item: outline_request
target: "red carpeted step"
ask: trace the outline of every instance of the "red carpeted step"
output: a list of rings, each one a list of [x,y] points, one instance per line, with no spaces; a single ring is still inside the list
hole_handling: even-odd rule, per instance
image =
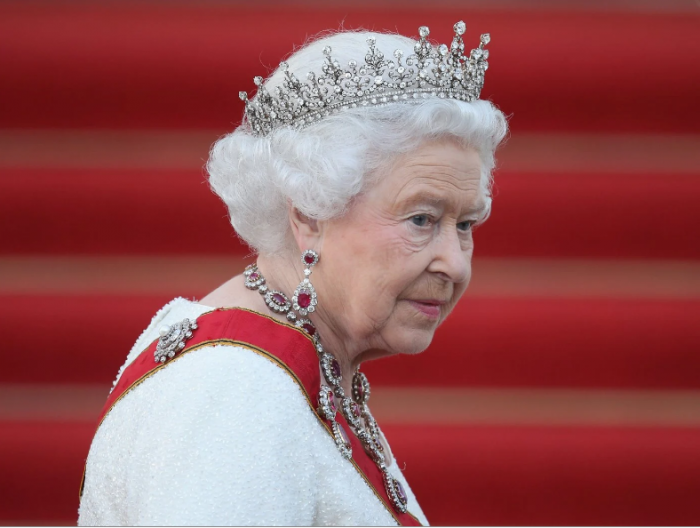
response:
[[[553,299],[465,299],[439,330],[429,350],[415,357],[404,356],[367,364],[365,369],[374,383],[386,385],[540,387],[583,387],[699,389],[700,356],[696,353],[700,335],[700,327],[697,323],[700,301]],[[0,318],[3,322],[3,368],[0,372],[0,382],[43,382],[62,383],[109,382],[113,380],[128,351],[158,308],[169,299],[161,296],[141,297],[75,296],[38,297],[4,296],[0,305]]]
[[[241,245],[227,220],[225,207],[209,189],[201,172],[188,170],[119,169],[5,169],[0,184],[0,223],[3,242],[0,253],[187,254],[247,253],[247,248]],[[700,200],[700,178],[693,174],[520,174],[504,172],[498,174],[492,217],[475,234],[477,256],[525,256],[610,257],[700,259],[700,244],[695,243],[700,226],[697,204]]]
[[[7,254],[26,253],[118,254],[123,253],[157,254],[218,253],[248,253],[247,246],[242,246],[229,223],[225,206],[209,188],[201,171],[124,170],[108,169],[93,170],[63,169],[6,169],[4,178],[0,179],[0,223],[5,241],[0,252]]]
[[[693,525],[700,523],[700,503],[696,500],[700,489],[700,429],[668,428],[462,426],[422,426],[395,425],[384,427],[394,452],[422,506],[432,524],[525,525]],[[74,523],[77,515],[79,481],[95,425],[90,423],[3,422],[0,428],[0,522]]]
[[[696,300],[534,299],[490,298],[474,299],[465,298],[437,332],[429,349],[420,355],[370,363],[365,368],[371,379],[379,383],[395,385],[543,387],[699,388],[700,384],[695,373],[700,371],[700,356],[697,351],[700,340],[700,302]]]
[[[0,524],[75,524],[77,520],[79,488],[84,464],[95,429],[94,423],[31,422],[0,422],[0,509]]]
[[[4,127],[75,127],[122,128],[201,127],[225,131],[241,118],[242,105],[237,96],[239,90],[253,90],[252,76],[264,74],[292,49],[317,32],[338,27],[384,29],[415,36],[419,25],[430,25],[434,38],[444,43],[451,38],[451,24],[464,17],[468,25],[466,49],[476,46],[480,32],[491,32],[491,65],[483,94],[514,115],[513,129],[698,132],[700,110],[695,103],[700,71],[692,66],[700,61],[700,42],[697,38],[698,12],[676,13],[665,11],[636,12],[524,9],[466,10],[460,7],[387,9],[383,6],[363,8],[320,4],[250,8],[232,4],[118,4],[87,5],[83,3],[34,6],[18,1],[0,4],[0,63],[4,75],[0,88],[0,113]],[[663,97],[663,106],[652,104]]]
[[[432,525],[641,525],[697,525],[700,521],[700,429],[589,427],[564,427],[388,426],[383,428],[400,463],[405,462],[405,474]]]

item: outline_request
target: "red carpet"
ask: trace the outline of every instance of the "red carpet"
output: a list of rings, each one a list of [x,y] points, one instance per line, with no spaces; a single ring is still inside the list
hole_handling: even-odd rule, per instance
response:
[[[699,429],[679,429],[531,427],[417,427],[402,426],[384,428],[397,457],[407,459],[405,473],[433,524],[506,525],[656,525],[697,524],[700,517],[700,503],[696,499],[700,491],[698,446],[700,435]]]
[[[3,240],[0,254],[90,253],[95,254],[185,254],[247,253],[230,228],[225,207],[209,189],[202,170],[108,169],[8,169],[0,181],[0,223]],[[696,242],[700,224],[697,206],[700,201],[700,179],[695,174],[527,174],[498,172],[492,218],[475,232],[476,256],[514,257],[609,257],[668,259],[700,259],[700,245]],[[175,244],[169,233],[176,233],[187,243]]]
[[[387,8],[380,4],[374,8],[334,7],[322,4],[250,7],[219,5],[122,4],[90,5],[43,4],[41,8],[19,2],[3,5],[0,21],[0,61],[4,66],[4,81],[0,87],[0,112],[5,126],[31,128],[74,126],[96,128],[210,128],[227,131],[241,114],[238,90],[253,90],[252,76],[261,74],[309,36],[340,25],[397,31],[415,36],[419,25],[429,25],[436,40],[449,40],[453,21],[467,20],[466,46],[476,46],[479,33],[490,32],[492,65],[482,97],[494,99],[508,113],[514,113],[513,129],[698,132],[700,109],[694,102],[700,79],[700,70],[691,66],[700,62],[700,42],[697,37],[698,14],[563,11],[490,10],[439,7]],[[652,102],[662,98],[662,109]]]
[[[573,9],[414,7],[408,8],[299,5],[246,7],[229,3],[13,2],[0,3],[0,260],[23,256],[39,262],[50,256],[241,256],[248,253],[231,231],[224,207],[208,189],[194,149],[163,164],[144,163],[143,153],[99,143],[111,132],[173,131],[217,135],[233,129],[243,112],[237,91],[253,89],[252,79],[319,30],[340,26],[396,30],[412,36],[426,23],[437,40],[447,41],[453,21],[466,20],[468,48],[482,31],[492,33],[491,64],[483,94],[511,116],[513,139],[537,132],[564,137],[579,157],[540,149],[549,166],[525,148],[519,151],[527,163],[506,163],[498,174],[492,218],[475,233],[476,255],[513,263],[525,257],[555,265],[569,258],[584,259],[565,296],[540,293],[469,296],[438,332],[427,353],[368,365],[366,370],[374,385],[506,391],[526,387],[557,395],[557,390],[582,389],[584,399],[608,389],[625,393],[642,391],[641,403],[684,390],[690,406],[700,392],[700,297],[674,283],[675,295],[649,293],[638,277],[631,288],[586,295],[585,263],[595,261],[620,271],[628,262],[700,263],[700,162],[692,141],[700,137],[698,10],[673,13],[663,1],[648,11]],[[671,426],[661,419],[646,426],[605,425],[574,415],[566,427],[547,421],[526,426],[511,415],[501,425],[392,423],[384,430],[432,524],[575,525],[671,525],[700,524],[700,418]],[[55,278],[54,294],[17,295],[12,277],[0,277],[0,386],[110,385],[134,341],[160,306],[181,292],[147,295],[127,281],[114,287],[120,295],[106,295],[84,289],[78,294]],[[2,412],[28,406],[0,398],[0,523],[76,523],[78,483],[95,425],[84,417],[64,422]],[[608,147],[591,163],[584,163],[593,136],[645,139],[652,156],[630,161],[629,166],[605,165],[617,152]],[[92,134],[107,154],[77,153],[73,163],[55,163],[58,147],[49,143],[72,129]],[[9,140],[19,131],[46,134],[43,143],[24,138],[23,150]],[[678,145],[671,154],[654,143],[658,136]],[[649,414],[641,405],[637,416],[659,416],[659,405]],[[47,263],[37,280],[55,276]]]
[[[657,525],[696,524],[700,516],[700,504],[696,499],[700,491],[700,459],[697,455],[700,430],[679,428],[457,427],[386,426],[384,430],[400,463],[406,461],[405,472],[433,524],[520,525]],[[78,490],[84,458],[94,431],[94,423],[28,423],[6,422],[0,424],[0,475],[0,508],[5,522],[75,523],[78,504]]]
[[[421,386],[582,387],[601,388],[700,389],[700,354],[696,354],[700,336],[698,321],[700,301],[524,299],[471,299],[462,303],[438,331],[431,347],[422,355],[368,363],[365,369],[373,382],[385,385]],[[2,346],[15,352],[4,359],[0,382],[93,383],[111,383],[124,360],[126,353],[158,308],[170,299],[164,296],[139,297],[75,296],[5,296],[0,308],[0,319],[6,323]]]

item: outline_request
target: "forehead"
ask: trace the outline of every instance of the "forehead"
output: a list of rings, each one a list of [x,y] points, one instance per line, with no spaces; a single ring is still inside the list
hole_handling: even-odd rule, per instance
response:
[[[385,200],[394,207],[400,207],[419,202],[433,202],[460,209],[477,209],[483,205],[484,199],[481,183],[481,160],[477,151],[471,147],[466,147],[448,139],[423,144],[413,151],[399,156],[388,170],[381,177],[377,185],[378,198]]]

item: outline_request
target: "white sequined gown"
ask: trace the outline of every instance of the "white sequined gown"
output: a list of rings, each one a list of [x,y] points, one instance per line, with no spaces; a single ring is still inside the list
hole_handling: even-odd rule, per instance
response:
[[[316,418],[296,383],[281,369],[256,354],[238,347],[220,346],[193,351],[138,385],[116,404],[97,431],[87,459],[85,485],[79,511],[79,525],[393,525],[397,523],[350,463],[341,457],[333,441]],[[126,366],[157,336],[160,326],[194,318],[212,309],[178,297],[158,312],[127,358]],[[395,462],[390,471],[403,483],[409,499],[409,511],[424,524],[428,522]]]

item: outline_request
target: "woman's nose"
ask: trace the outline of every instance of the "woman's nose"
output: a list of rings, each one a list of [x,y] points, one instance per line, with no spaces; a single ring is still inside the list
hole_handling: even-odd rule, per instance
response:
[[[468,247],[465,247],[464,242],[461,238],[454,227],[441,232],[436,242],[434,257],[428,270],[434,273],[438,273],[444,275],[446,280],[456,283],[461,283],[469,280],[472,249],[471,241]]]

